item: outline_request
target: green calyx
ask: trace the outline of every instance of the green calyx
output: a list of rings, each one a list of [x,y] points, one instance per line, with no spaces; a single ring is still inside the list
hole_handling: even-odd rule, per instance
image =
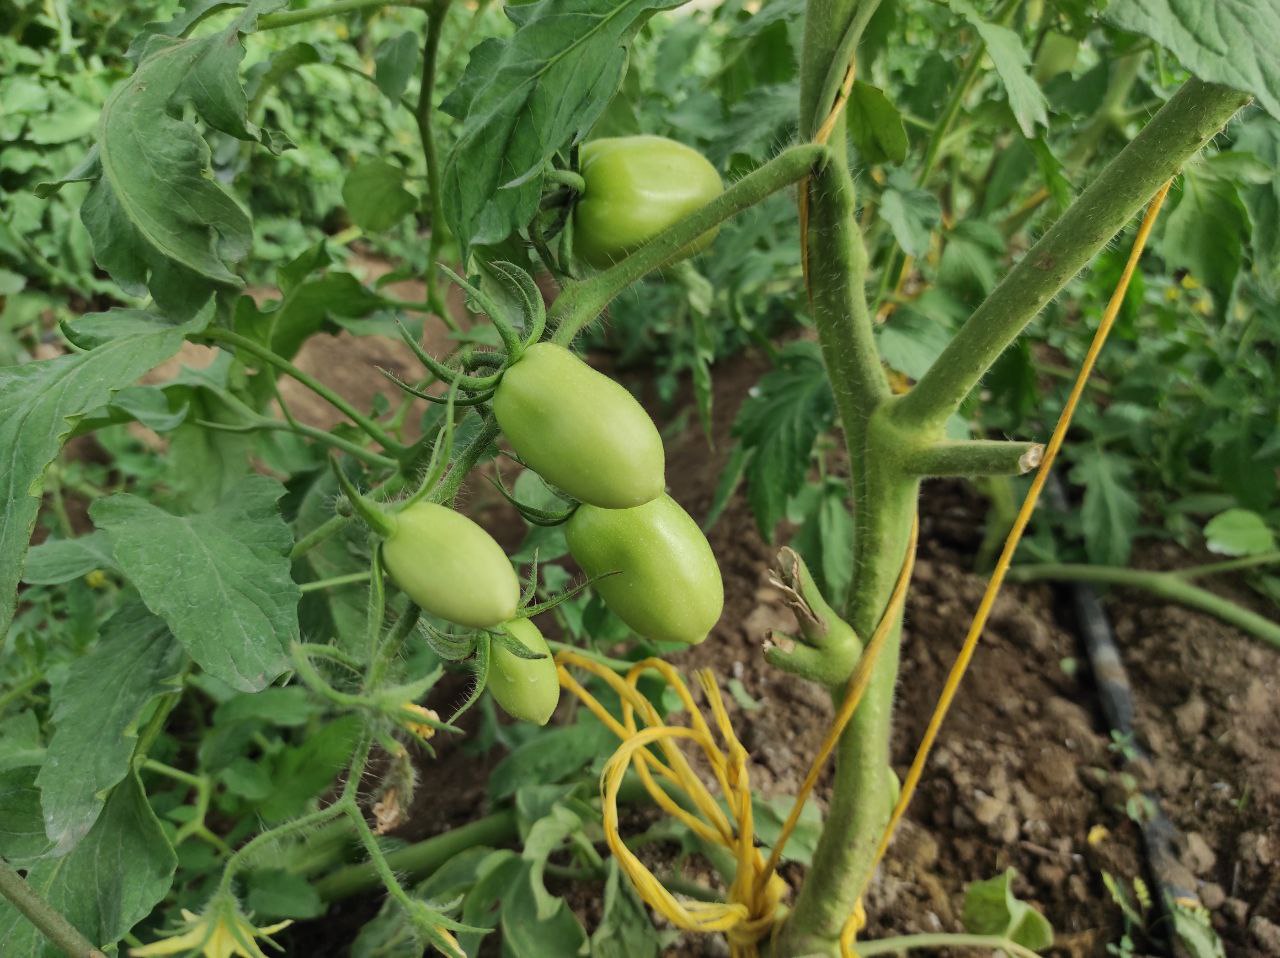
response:
[[[339,486],[351,508],[374,533],[385,539],[394,533],[396,526],[395,516],[360,494],[342,469],[337,459],[331,458],[330,463]]]

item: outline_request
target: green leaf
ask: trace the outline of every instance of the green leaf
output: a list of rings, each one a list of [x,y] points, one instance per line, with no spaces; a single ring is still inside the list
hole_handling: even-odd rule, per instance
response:
[[[1103,565],[1126,565],[1140,514],[1139,504],[1130,488],[1131,467],[1126,460],[1094,448],[1084,452],[1083,457],[1071,472],[1071,481],[1085,488],[1081,511],[1087,555],[1092,563]]]
[[[136,777],[132,775],[114,791],[96,825],[69,856],[58,859],[46,859],[32,865],[26,877],[33,890],[99,948],[109,948],[152,911],[170,889],[177,859]],[[4,941],[4,958],[61,958],[63,952],[47,941],[9,902],[0,900],[0,941]]]
[[[240,721],[260,721],[280,727],[301,727],[323,710],[305,687],[295,685],[281,688],[269,688],[257,693],[239,694],[218,706],[214,714],[215,724],[227,724]]]
[[[801,555],[812,572],[822,594],[838,608],[843,605],[853,574],[853,554],[854,522],[846,504],[847,488],[843,482],[828,482],[820,489],[816,507],[810,510],[791,544]]]
[[[57,856],[69,851],[90,831],[111,791],[128,773],[139,726],[158,696],[181,689],[180,676],[187,657],[162,620],[151,614],[141,602],[132,601],[121,608],[105,625],[100,639],[71,664],[64,679],[53,686],[53,721],[55,730],[37,782],[41,789],[45,830]]]
[[[771,538],[775,527],[784,514],[788,500],[804,486],[813,446],[819,434],[832,422],[834,412],[833,399],[817,344],[805,341],[796,343],[783,350],[776,367],[762,378],[757,388],[743,406],[734,425],[734,432],[753,453],[746,466],[749,501],[762,533]]]
[[[413,31],[407,31],[383,41],[374,53],[376,85],[391,102],[398,103],[404,94],[410,79],[418,66],[419,56],[419,36]]]
[[[347,763],[363,726],[360,716],[351,714],[330,722],[308,736],[302,745],[286,751],[273,776],[274,788],[261,809],[262,818],[270,825],[303,813],[309,801],[331,784]]]
[[[11,767],[0,772],[0,857],[16,866],[38,859],[47,852],[50,845],[43,826],[39,789],[35,782],[38,769],[31,765]]]
[[[1184,172],[1181,195],[1176,205],[1165,219],[1165,229],[1159,245],[1160,253],[1171,267],[1186,269],[1213,294],[1215,308],[1219,316],[1225,316],[1244,260],[1244,250],[1251,232],[1249,217],[1229,170],[1219,170],[1217,163],[1222,157],[1189,165]]]
[[[901,114],[881,89],[861,81],[855,81],[847,107],[849,134],[865,162],[872,164],[888,161],[895,164],[902,163],[905,159],[909,144]]]
[[[22,580],[28,584],[49,585],[61,584],[81,577],[95,570],[116,570],[109,539],[102,531],[96,531],[85,536],[65,540],[51,539],[31,548],[27,555]]]
[[[79,419],[105,403],[117,392],[178,351],[185,334],[200,325],[194,322],[185,326],[155,324],[119,337],[91,351],[13,367],[0,367],[0,449],[5,450],[6,466],[0,473],[0,512],[6,519],[0,526],[0,635],[6,630],[14,612],[16,589],[40,504],[44,473]]]
[[[590,940],[592,958],[657,958],[664,944],[664,937],[655,929],[644,905],[627,879],[623,876],[615,858],[610,858],[607,863],[607,876],[604,890],[603,915]]]
[[[1005,88],[1010,107],[1024,136],[1030,139],[1036,138],[1036,127],[1048,127],[1047,105],[1044,95],[1030,73],[1031,60],[1017,33],[1010,28],[985,21],[969,0],[950,0],[951,7],[972,25],[986,45],[986,53],[990,57]]]
[[[1262,554],[1274,550],[1276,546],[1275,536],[1262,517],[1250,510],[1236,508],[1220,513],[1206,524],[1204,531],[1207,548],[1213,552],[1230,556],[1245,556]]]
[[[442,106],[461,122],[458,140],[445,165],[443,188],[446,218],[465,249],[473,244],[496,244],[533,218],[539,202],[543,167],[556,151],[584,137],[603,113],[622,82],[630,40],[654,12],[678,6],[681,0],[542,0],[504,8],[517,27],[510,39],[489,38],[472,50],[470,60],[459,85]]]
[[[783,862],[792,861],[809,866],[823,827],[823,813],[815,800],[810,797],[802,810],[794,830],[784,847]],[[771,850],[780,835],[782,826],[794,807],[794,799],[789,797],[766,798],[753,794],[753,804],[756,832],[762,846]]]
[[[1272,172],[1265,182],[1242,185],[1241,196],[1253,225],[1251,248],[1256,268],[1273,289],[1280,287],[1280,122],[1258,114],[1241,132],[1236,144],[1237,149],[1251,153]]]
[[[585,931],[563,898],[554,898],[554,911],[544,916],[540,911],[535,891],[532,866],[526,864],[524,872],[514,881],[502,901],[501,924],[504,945],[512,954],[527,958],[569,958],[586,953],[587,939]]]
[[[911,178],[895,170],[881,198],[880,214],[889,225],[902,249],[911,256],[918,258],[929,252],[931,232],[941,220],[941,204],[934,194],[914,187]]]
[[[611,733],[593,718],[583,718],[575,725],[556,728],[538,735],[516,748],[493,769],[488,778],[489,794],[493,800],[499,801],[515,793],[520,786],[531,781],[546,783],[558,782],[573,774],[577,774],[614,741]]]
[[[1010,868],[1000,875],[988,880],[970,884],[967,890],[962,919],[966,930],[974,934],[1003,936],[1015,943],[1032,950],[1048,949],[1053,943],[1053,930],[1048,921],[1030,905],[1016,898],[1012,890],[1012,882],[1017,873]]]
[[[249,877],[247,903],[256,920],[297,919],[307,919],[316,917],[324,913],[325,907],[315,889],[302,877],[280,869],[266,869],[252,872]]]
[[[139,591],[148,606],[165,620],[174,634],[204,671],[242,691],[258,691],[287,668],[286,647],[298,637],[297,609],[300,593],[290,576],[289,552],[293,539],[275,504],[285,491],[278,482],[264,477],[250,477],[237,484],[212,511],[184,516],[173,515],[133,495],[121,494],[93,503],[90,513],[96,525],[110,533],[117,562]]]
[[[1252,93],[1267,112],[1280,120],[1280,58],[1275,55],[1280,46],[1280,6],[1269,0],[1213,0],[1212,4],[1198,0],[1110,0],[1103,17],[1120,28],[1145,35],[1170,50],[1190,72],[1201,78]]]
[[[379,159],[363,160],[347,175],[341,192],[348,212],[355,223],[365,230],[379,232],[389,229],[418,207],[418,199],[404,188],[404,169]]]
[[[81,210],[98,262],[129,294],[143,296],[148,290],[166,314],[191,315],[207,300],[217,286],[243,286],[231,267],[249,252],[253,235],[249,216],[213,176],[209,148],[195,124],[181,117],[188,104],[211,127],[238,139],[270,143],[272,138],[246,121],[246,98],[237,73],[244,52],[240,36],[253,30],[259,13],[282,5],[280,0],[254,0],[223,30],[197,37],[169,36],[159,32],[146,35],[134,49],[138,64],[134,74],[107,99],[98,124],[97,143],[86,162],[58,182],[42,184],[37,191],[45,197],[71,180],[95,179]]]

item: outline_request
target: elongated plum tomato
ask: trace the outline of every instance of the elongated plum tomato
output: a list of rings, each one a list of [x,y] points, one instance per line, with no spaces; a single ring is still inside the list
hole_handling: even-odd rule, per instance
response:
[[[384,565],[394,581],[421,609],[448,621],[469,627],[492,628],[514,616],[520,598],[520,586],[512,565],[496,541],[473,520],[439,504],[419,502],[394,515],[394,528],[382,545]]]
[[[718,171],[698,151],[673,140],[652,135],[596,139],[583,145],[580,156],[580,172],[585,181],[585,189],[574,209],[574,250],[581,259],[600,270],[606,268],[724,191]],[[704,233],[682,251],[682,258],[694,255],[712,242],[719,228]]]
[[[504,623],[503,628],[507,634],[531,652],[542,654],[542,659],[524,659],[508,649],[501,639],[493,638],[487,686],[497,703],[514,718],[544,726],[558,704],[560,692],[557,670],[547,643],[536,625],[524,618],[517,618]]]
[[[507,369],[493,399],[493,408],[498,424],[521,459],[548,481],[584,503],[617,510],[640,505],[658,497],[665,487],[665,460],[661,437],[648,414],[625,388],[596,371],[565,348],[547,341],[529,347],[518,361]]]
[[[702,641],[721,616],[723,605],[723,582],[712,549],[694,520],[670,496],[664,495],[644,505],[626,510],[602,509],[583,504],[565,525],[566,537],[572,555],[587,574],[593,577],[616,571],[593,585],[609,608],[636,633],[655,640],[695,643]]]

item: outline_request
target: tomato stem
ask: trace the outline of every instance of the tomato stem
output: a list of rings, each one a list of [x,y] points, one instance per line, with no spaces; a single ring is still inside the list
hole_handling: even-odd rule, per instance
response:
[[[54,945],[73,958],[106,958],[105,954],[80,933],[65,917],[50,906],[13,867],[0,858],[0,893],[19,911]]]

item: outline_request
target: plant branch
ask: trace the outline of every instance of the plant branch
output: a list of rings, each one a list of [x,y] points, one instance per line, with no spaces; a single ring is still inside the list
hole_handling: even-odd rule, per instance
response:
[[[1172,570],[1168,574],[1187,580],[1267,565],[1280,563],[1280,551],[1270,552]]]
[[[106,958],[105,954],[84,937],[65,917],[51,907],[7,861],[0,859],[0,893],[7,899],[53,944],[72,958]]]
[[[557,299],[548,319],[555,328],[554,341],[567,346],[581,329],[598,317],[612,299],[628,286],[678,257],[682,250],[704,233],[737,214],[757,204],[773,193],[802,179],[827,156],[826,147],[808,144],[791,147],[727,189],[718,197],[670,227],[606,271],[567,287]]]
[[[404,452],[404,447],[371,419],[363,415],[346,400],[328,387],[284,358],[268,348],[245,336],[220,327],[209,327],[194,339],[211,340],[214,344],[231,346],[242,350],[285,373],[320,396],[350,419],[373,439],[389,451],[398,454]]]
[[[906,455],[904,467],[909,473],[922,477],[1021,475],[1033,470],[1041,460],[1045,446],[1039,443],[1016,441],[984,440],[944,441],[932,443]]]
[[[1002,951],[1015,958],[1041,958],[1037,953],[1003,936],[938,933],[934,934],[921,934],[858,942],[857,953],[865,958],[880,955],[899,955],[915,949],[963,948],[977,948]]]
[[[1147,200],[1228,122],[1249,99],[1247,94],[1192,78],[1168,101],[1141,133],[1112,161],[969,318],[917,385],[899,403],[896,410],[900,423],[939,427],[964,399],[1008,345],[1013,342],[1035,315],[1117,234]]]
[[[257,22],[257,30],[269,30],[287,27],[349,13],[388,6],[420,7],[421,3],[414,0],[336,0],[331,4],[305,9],[285,11],[260,17]]]
[[[1275,646],[1280,649],[1280,625],[1225,598],[1187,581],[1186,572],[1163,572],[1083,564],[1046,564],[1017,565],[1008,572],[1009,581],[1029,582],[1043,580],[1081,582],[1143,589],[1159,597],[1214,616]]]
[[[419,95],[414,111],[427,173],[431,220],[428,253],[428,266],[425,278],[427,304],[432,312],[436,313],[453,332],[459,332],[459,327],[439,289],[439,277],[436,267],[444,239],[444,218],[439,158],[433,130],[434,100],[439,47],[444,23],[452,0],[434,0],[428,11],[427,28],[423,51],[423,60]]]
[[[325,579],[315,580],[298,585],[301,593],[307,593],[341,586],[366,582],[370,579],[370,572],[362,571]]]

